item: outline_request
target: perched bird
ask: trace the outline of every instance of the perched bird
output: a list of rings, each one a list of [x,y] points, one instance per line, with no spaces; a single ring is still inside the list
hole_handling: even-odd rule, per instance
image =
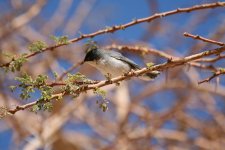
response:
[[[86,55],[84,59],[83,63],[87,62],[87,63],[96,68],[104,75],[107,77],[109,76],[113,78],[124,74],[127,73],[132,70],[137,70],[141,69],[138,65],[131,60],[124,56],[120,53],[119,52],[101,49],[95,44],[92,44],[88,46],[86,50]],[[158,71],[153,71],[149,73],[147,73],[139,77],[140,78],[144,80],[150,80],[155,78],[161,73]]]

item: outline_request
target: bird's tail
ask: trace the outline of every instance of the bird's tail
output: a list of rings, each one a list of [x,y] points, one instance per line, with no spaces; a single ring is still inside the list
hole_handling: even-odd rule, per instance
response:
[[[152,80],[157,77],[160,73],[159,71],[153,71],[148,73],[147,73],[139,77],[141,79],[147,81]]]

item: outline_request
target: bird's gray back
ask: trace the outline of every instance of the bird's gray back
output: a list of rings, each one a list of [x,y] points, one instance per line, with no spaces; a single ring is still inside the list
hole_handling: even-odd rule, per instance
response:
[[[124,62],[128,64],[129,64],[132,69],[140,69],[140,67],[134,62],[128,58],[124,56],[120,53],[115,51],[105,50],[102,51],[106,52],[104,53],[114,58]]]

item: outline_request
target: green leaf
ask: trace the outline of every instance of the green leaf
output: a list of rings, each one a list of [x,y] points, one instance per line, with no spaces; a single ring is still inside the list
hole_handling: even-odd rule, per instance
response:
[[[52,111],[53,105],[51,102],[47,102],[43,104],[43,108],[44,112],[45,110],[50,111]]]
[[[28,46],[29,51],[34,52],[39,52],[43,50],[43,49],[47,47],[47,44],[45,42],[41,41],[38,41],[34,42]]]
[[[55,41],[57,45],[63,44],[67,44],[66,45],[70,43],[68,37],[69,36],[58,36],[60,37],[54,36],[49,37]]]
[[[153,64],[155,63],[150,62],[145,64],[147,65],[146,66],[149,68],[155,65]]]
[[[15,92],[13,91],[18,87],[16,86],[12,86],[14,85],[10,86],[9,87],[11,91],[11,92]]]
[[[48,77],[47,75],[38,75],[38,76],[34,82],[34,85],[38,86],[46,84],[46,79],[47,81]]]
[[[33,79],[32,79],[30,75],[29,77],[29,75],[25,73],[25,74],[22,75],[22,77],[15,77],[15,81],[16,80],[20,82],[25,85],[29,85],[33,83]]]
[[[221,72],[225,72],[225,68],[219,68],[217,69]]]
[[[99,106],[100,110],[101,108],[103,112],[106,112],[108,109],[107,103],[106,102],[102,102]]]
[[[22,67],[23,63],[27,61],[27,59],[23,53],[20,57],[12,61],[9,66],[9,70],[13,71],[11,72],[20,71],[21,67]]]
[[[44,86],[40,88],[41,92],[41,99],[46,100],[44,101],[49,100],[50,100],[54,91],[53,92],[53,88],[49,86]]]
[[[95,95],[96,93],[97,95],[102,97],[104,100],[106,97],[106,93],[107,95],[106,91],[103,90],[99,88],[97,88],[93,91]]]
[[[84,75],[78,72],[79,73],[73,74],[68,73],[67,76],[66,80],[64,81],[67,83],[71,83],[78,80],[85,81],[83,80],[88,80],[88,78]]]
[[[59,78],[58,77],[58,73],[54,71],[53,74],[55,79]]]
[[[20,82],[22,83],[20,84],[29,85],[33,83],[33,79],[31,78],[32,77],[26,74],[25,74],[21,77],[15,77],[15,81],[16,80]]]
[[[32,112],[36,112],[40,110],[41,110],[41,108],[40,104],[36,104],[32,106],[31,110]]]

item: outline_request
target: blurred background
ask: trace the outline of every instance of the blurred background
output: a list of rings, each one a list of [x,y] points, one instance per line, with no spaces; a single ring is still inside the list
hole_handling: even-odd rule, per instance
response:
[[[28,110],[20,111],[12,116],[8,116],[0,120],[0,149],[25,149],[82,150],[102,149],[109,150],[117,149],[121,150],[154,149],[158,150],[165,149],[175,150],[194,149],[220,150],[224,148],[225,144],[225,77],[214,79],[209,83],[197,84],[201,80],[208,77],[212,74],[210,70],[201,69],[186,65],[164,70],[158,78],[150,82],[143,81],[133,78],[118,86],[112,85],[101,88],[107,92],[108,110],[104,113],[95,102],[103,99],[92,92],[83,93],[78,98],[64,97],[62,101],[55,101],[52,112],[39,111],[35,113]],[[107,0],[60,0],[56,1],[38,0],[0,0],[0,64],[8,61],[3,52],[15,55],[28,52],[27,46],[34,41],[41,40],[51,45],[54,43],[49,36],[62,36],[66,35],[71,39],[84,34],[92,33],[110,26],[124,24],[135,19],[147,17],[157,13],[200,4],[217,2],[213,0],[200,0],[196,1],[176,0],[171,1],[157,0],[125,0],[121,1]],[[181,13],[155,20],[149,23],[143,23],[112,33],[97,36],[93,38],[101,47],[136,46],[142,46],[159,50],[173,56],[182,57],[218,47],[214,45],[184,37],[182,33],[187,32],[223,42],[225,41],[225,7],[221,7],[213,9],[207,9],[186,13]],[[85,39],[78,42],[65,46],[31,57],[23,66],[20,72],[10,73],[0,69],[0,105],[12,108],[18,105],[29,103],[37,99],[40,95],[34,93],[32,97],[26,101],[21,100],[19,96],[20,90],[12,93],[8,87],[16,83],[14,78],[25,72],[34,77],[40,74],[48,75],[52,81],[54,71],[60,75],[82,60],[85,55],[83,46],[89,39]],[[144,67],[149,61],[158,64],[168,61],[159,56],[132,51],[125,49],[120,52]],[[93,80],[101,80],[105,79],[96,69],[85,64],[71,71],[71,73],[80,72]],[[223,58],[217,61],[200,63],[205,65],[217,67],[225,67]]]

